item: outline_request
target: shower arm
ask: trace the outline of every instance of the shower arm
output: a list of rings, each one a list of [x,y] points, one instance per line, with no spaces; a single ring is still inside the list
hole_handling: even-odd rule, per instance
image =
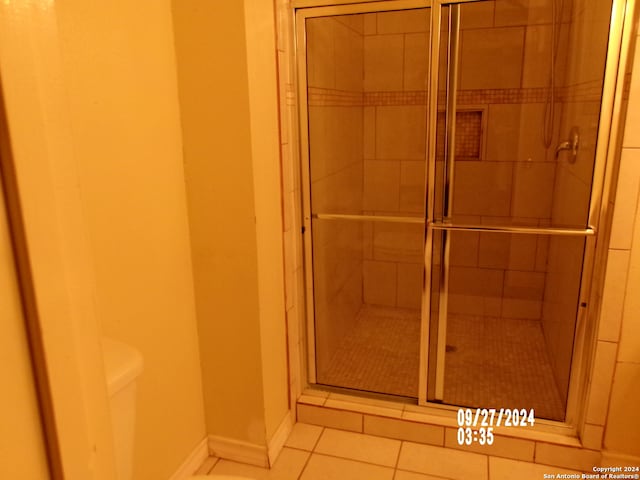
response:
[[[563,142],[558,145],[555,151],[555,159],[557,160],[559,155],[561,151],[566,150],[571,151],[571,155],[568,160],[569,164],[574,164],[577,159],[577,155],[579,147],[579,131],[578,127],[573,127],[570,132],[569,140]]]

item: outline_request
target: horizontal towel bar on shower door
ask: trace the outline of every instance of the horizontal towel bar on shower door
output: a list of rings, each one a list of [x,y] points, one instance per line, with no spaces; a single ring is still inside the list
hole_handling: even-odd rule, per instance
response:
[[[426,220],[422,217],[392,216],[363,215],[341,214],[312,214],[312,219],[329,220],[347,220],[366,221],[383,222],[402,223],[419,224],[424,225]]]
[[[466,231],[491,232],[518,233],[526,234],[553,235],[590,236],[595,234],[595,229],[590,227],[583,229],[560,228],[550,227],[535,227],[513,226],[491,225],[457,224],[438,222],[431,222],[430,227],[435,230]]]

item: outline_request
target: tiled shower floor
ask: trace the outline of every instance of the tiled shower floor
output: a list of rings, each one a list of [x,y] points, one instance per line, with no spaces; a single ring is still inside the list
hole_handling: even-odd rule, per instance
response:
[[[446,352],[444,402],[448,404],[475,407],[498,408],[534,408],[536,417],[563,421],[564,410],[553,376],[539,321],[462,315],[449,315],[447,343],[450,351]],[[412,397],[417,397],[418,386],[420,317],[417,310],[387,308],[366,305],[360,310],[354,331],[342,340],[326,372],[319,372],[319,383],[355,389]]]
[[[346,336],[336,351],[326,372],[318,372],[319,383],[361,390],[413,397],[417,397],[418,385],[420,318],[420,310],[388,308],[364,305],[358,313],[355,327],[350,335]]]

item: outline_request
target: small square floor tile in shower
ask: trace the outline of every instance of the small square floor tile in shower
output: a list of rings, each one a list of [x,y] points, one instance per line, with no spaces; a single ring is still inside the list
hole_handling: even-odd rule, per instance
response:
[[[489,408],[516,408],[535,409],[535,417],[561,421],[564,419],[564,409],[556,384],[548,355],[540,321],[463,315],[450,315],[448,321],[447,344],[450,348],[445,357],[445,375],[444,400],[447,404]]]
[[[451,314],[448,318],[444,397],[445,404],[492,408],[534,408],[536,417],[563,421],[564,408],[556,385],[539,321]],[[420,315],[418,310],[403,309],[365,305],[359,312],[355,327],[336,350],[328,368],[319,377],[319,383],[347,388],[412,397],[418,397]]]
[[[318,372],[318,383],[360,390],[412,397],[417,397],[418,385],[420,318],[420,310],[383,307],[364,305],[358,313],[355,325],[350,334],[345,337],[335,352],[327,369],[323,372]]]

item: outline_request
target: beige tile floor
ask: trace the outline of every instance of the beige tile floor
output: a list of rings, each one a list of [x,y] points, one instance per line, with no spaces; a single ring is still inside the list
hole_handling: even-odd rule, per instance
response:
[[[273,468],[267,469],[212,457],[207,459],[197,473],[210,475],[219,474],[235,475],[257,480],[434,480],[441,479],[463,480],[542,479],[545,473],[581,473],[576,471],[550,466],[530,463],[403,441],[297,423]]]

